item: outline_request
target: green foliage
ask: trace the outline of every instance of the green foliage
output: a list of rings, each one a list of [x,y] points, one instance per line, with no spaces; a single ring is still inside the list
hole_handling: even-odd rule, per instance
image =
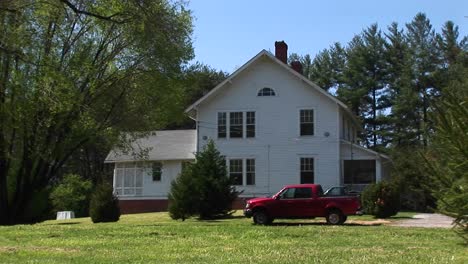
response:
[[[117,197],[113,193],[113,189],[111,185],[107,184],[101,184],[96,187],[96,189],[92,195],[90,205],[89,214],[93,222],[93,223],[106,222],[115,222],[119,220],[120,216],[120,210]]]
[[[83,217],[88,215],[90,198],[92,189],[92,184],[90,180],[85,180],[78,175],[72,174],[66,174],[61,183],[54,188],[50,196],[51,201],[55,211],[74,211],[76,217]]]
[[[428,211],[432,212],[436,208],[434,195],[433,197],[431,189],[427,188],[427,182],[430,180],[424,166],[420,166],[425,162],[422,154],[423,150],[422,146],[418,148],[414,147],[402,147],[398,148],[394,148],[391,153],[393,169],[391,174],[395,183],[400,187],[401,201],[401,205],[402,209],[407,210],[423,212]]]
[[[188,217],[197,215],[202,219],[211,219],[225,216],[230,213],[232,204],[239,194],[232,185],[232,181],[227,175],[225,160],[217,150],[212,140],[205,146],[204,150],[196,155],[196,163],[189,165],[185,171],[172,183],[169,195],[169,211],[172,218],[185,220]]]
[[[396,215],[400,209],[400,199],[399,188],[395,183],[382,181],[378,183],[372,184],[366,187],[361,196],[361,200],[363,208],[366,214],[371,214],[378,218],[387,218],[391,216]]]
[[[0,121],[0,225],[18,222],[33,198],[33,194],[46,188],[64,172],[78,173],[86,178],[97,177],[103,170],[102,162],[109,147],[118,143],[118,135],[123,131],[149,131],[164,125],[184,103],[182,95],[184,84],[180,79],[184,66],[194,55],[190,38],[192,31],[192,18],[185,2],[161,0],[149,1],[76,1],[66,0],[56,1],[47,0],[43,1],[2,1],[0,12]]]
[[[447,87],[444,95],[435,106],[434,118],[436,122],[436,130],[431,138],[432,142],[431,146],[426,153],[426,159],[425,166],[430,176],[431,181],[428,182],[428,186],[438,200],[438,209],[443,213],[456,217],[459,231],[468,243],[468,136],[468,68],[465,63],[463,67],[459,68],[463,77],[456,79],[452,79],[451,84]]]

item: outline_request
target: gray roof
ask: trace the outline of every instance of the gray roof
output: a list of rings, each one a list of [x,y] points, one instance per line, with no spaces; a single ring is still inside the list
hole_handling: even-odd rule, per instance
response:
[[[162,131],[154,131],[145,137],[137,139],[131,143],[131,150],[125,152],[120,149],[113,149],[108,155],[105,160],[106,163],[123,162],[127,161],[146,160],[160,161],[169,160],[192,160],[195,158],[194,154],[196,151],[196,130],[166,130]],[[145,153],[146,151],[148,153],[142,156],[141,153]]]

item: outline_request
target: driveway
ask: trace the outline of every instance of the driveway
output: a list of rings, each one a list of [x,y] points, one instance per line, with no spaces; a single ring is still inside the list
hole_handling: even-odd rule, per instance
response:
[[[425,213],[414,215],[412,219],[401,220],[389,224],[393,226],[410,227],[414,227],[435,228],[451,228],[452,226],[453,218],[444,215],[438,214],[428,214]]]

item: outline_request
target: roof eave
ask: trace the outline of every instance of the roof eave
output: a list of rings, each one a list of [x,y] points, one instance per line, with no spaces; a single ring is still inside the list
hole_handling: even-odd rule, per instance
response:
[[[242,66],[234,72],[227,78],[211,90],[205,95],[199,99],[194,103],[187,108],[186,107],[185,113],[191,114],[188,112],[195,111],[196,111],[197,107],[204,101],[209,97],[220,89],[227,84],[228,84],[232,83],[232,79],[234,78],[246,68],[252,64],[255,61],[261,57],[265,55],[268,55],[269,52],[263,49],[262,51],[261,51]]]

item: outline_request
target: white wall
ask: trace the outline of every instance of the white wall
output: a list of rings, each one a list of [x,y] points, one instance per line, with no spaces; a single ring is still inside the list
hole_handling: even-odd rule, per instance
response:
[[[119,196],[119,199],[125,200],[138,199],[156,199],[154,198],[166,199],[170,189],[171,182],[178,176],[181,171],[182,161],[177,160],[173,161],[161,161],[162,165],[162,170],[161,181],[153,181],[152,174],[152,170],[147,161],[146,166],[141,163],[136,166],[144,167],[143,178],[143,188],[142,195],[130,196]],[[116,167],[114,171],[114,187],[115,185],[115,176],[117,172],[117,162]]]
[[[204,137],[214,140],[220,152],[228,158],[235,157],[249,158],[253,156],[256,160],[256,186],[243,186],[244,196],[259,195],[277,192],[284,184],[295,184],[300,183],[300,156],[315,157],[315,182],[327,187],[339,184],[340,174],[340,151],[338,122],[339,112],[337,104],[273,62],[265,57],[234,78],[229,85],[198,107],[199,132],[198,136],[200,149],[208,142]],[[256,111],[256,137],[252,139],[217,139],[217,112],[224,111]],[[299,136],[299,110],[305,108],[313,108],[315,116],[315,136]],[[274,88],[277,96],[273,97],[257,97],[257,91],[264,87]],[[325,132],[329,133],[328,137],[324,136]]]

